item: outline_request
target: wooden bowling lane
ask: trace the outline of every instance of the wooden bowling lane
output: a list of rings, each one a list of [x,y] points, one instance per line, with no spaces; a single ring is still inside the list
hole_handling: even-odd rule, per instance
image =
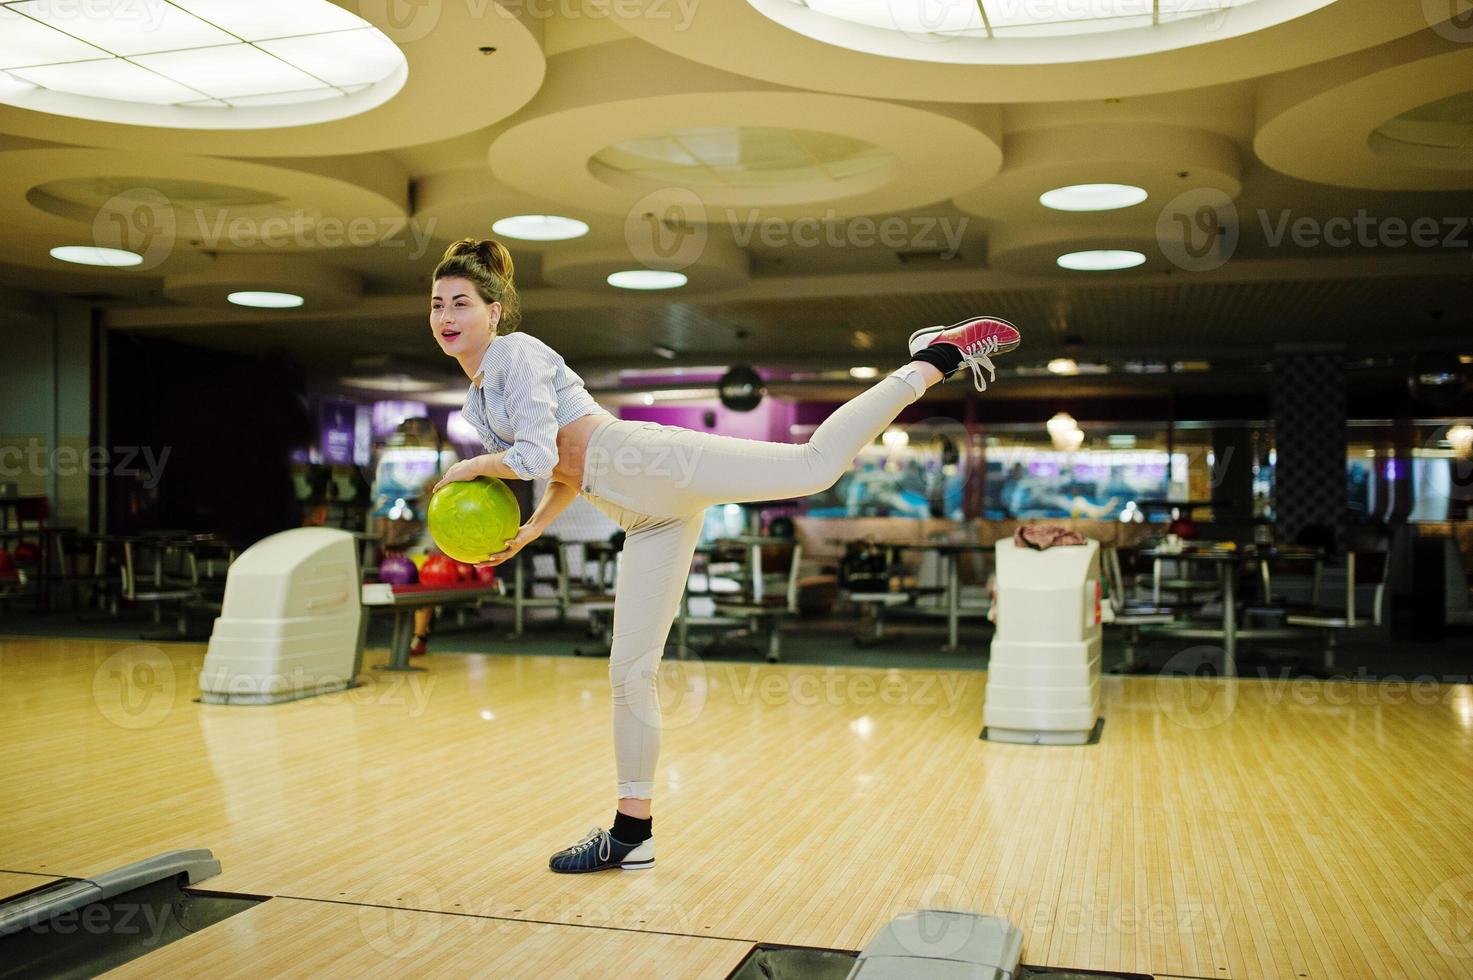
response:
[[[612,817],[613,775],[606,662],[554,657],[431,656],[424,675],[370,675],[364,689],[270,708],[194,704],[202,647],[0,640],[0,736],[12,750],[0,778],[0,867],[80,876],[176,847],[210,846],[225,866],[208,888],[328,902],[391,905],[411,889],[419,909],[574,926],[858,949],[895,913],[933,902],[1011,916],[1026,931],[1025,963],[1204,977],[1473,977],[1473,840],[1465,814],[1473,810],[1473,687],[1443,684],[1412,693],[1374,684],[1106,678],[1104,740],[1090,748],[1014,746],[978,741],[985,674],[715,662],[668,665],[660,683],[666,718],[655,812],[658,865],[651,871],[566,877],[547,872],[546,856]]]
[[[724,976],[747,954],[751,944],[734,941],[445,914],[398,907],[359,906],[275,898],[104,974],[111,980],[173,976],[207,976],[214,979],[271,977],[434,977],[457,978],[522,977],[603,978],[607,977],[680,978]]]

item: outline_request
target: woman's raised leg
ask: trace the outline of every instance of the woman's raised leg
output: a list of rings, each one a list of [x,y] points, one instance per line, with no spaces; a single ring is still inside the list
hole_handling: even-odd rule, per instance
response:
[[[991,369],[991,356],[1012,350],[1020,343],[1017,328],[998,318],[978,317],[952,326],[916,331],[909,344],[914,359],[834,411],[802,445],[734,438],[669,426],[625,430],[613,444],[591,448],[586,462],[598,483],[630,506],[650,514],[677,515],[695,512],[714,504],[750,502],[807,496],[833,486],[857,456],[889,426],[903,409],[921,397],[929,387],[966,365],[971,367],[979,389],[985,388],[981,371]]]

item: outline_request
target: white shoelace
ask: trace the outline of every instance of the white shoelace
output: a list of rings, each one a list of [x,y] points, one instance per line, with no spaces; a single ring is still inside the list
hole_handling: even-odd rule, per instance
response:
[[[606,862],[610,858],[612,837],[607,829],[593,828],[588,833],[573,849],[580,859],[589,847],[597,844],[597,856],[600,863]]]
[[[978,392],[985,392],[987,385],[982,376],[982,367],[986,368],[989,375],[989,380],[995,381],[995,367],[989,355],[995,352],[999,346],[995,337],[988,337],[983,343],[981,350],[973,353],[962,352],[962,361],[971,368],[975,387]]]

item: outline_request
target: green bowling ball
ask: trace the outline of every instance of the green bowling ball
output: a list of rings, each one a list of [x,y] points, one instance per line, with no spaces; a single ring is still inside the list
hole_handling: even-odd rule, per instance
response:
[[[516,535],[520,527],[520,507],[510,488],[500,478],[480,477],[475,480],[450,482],[433,494],[427,509],[427,521],[430,534],[441,551],[452,559],[468,563],[482,562],[505,548],[506,542]]]

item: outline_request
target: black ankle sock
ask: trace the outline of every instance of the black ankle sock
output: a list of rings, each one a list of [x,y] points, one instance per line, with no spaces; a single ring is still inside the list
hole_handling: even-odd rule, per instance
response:
[[[925,362],[939,369],[947,378],[962,365],[961,350],[951,343],[940,343],[926,347],[912,355],[912,360]]]
[[[648,839],[652,834],[652,818],[640,819],[616,810],[616,816],[610,832],[614,838],[626,844],[638,844]]]

